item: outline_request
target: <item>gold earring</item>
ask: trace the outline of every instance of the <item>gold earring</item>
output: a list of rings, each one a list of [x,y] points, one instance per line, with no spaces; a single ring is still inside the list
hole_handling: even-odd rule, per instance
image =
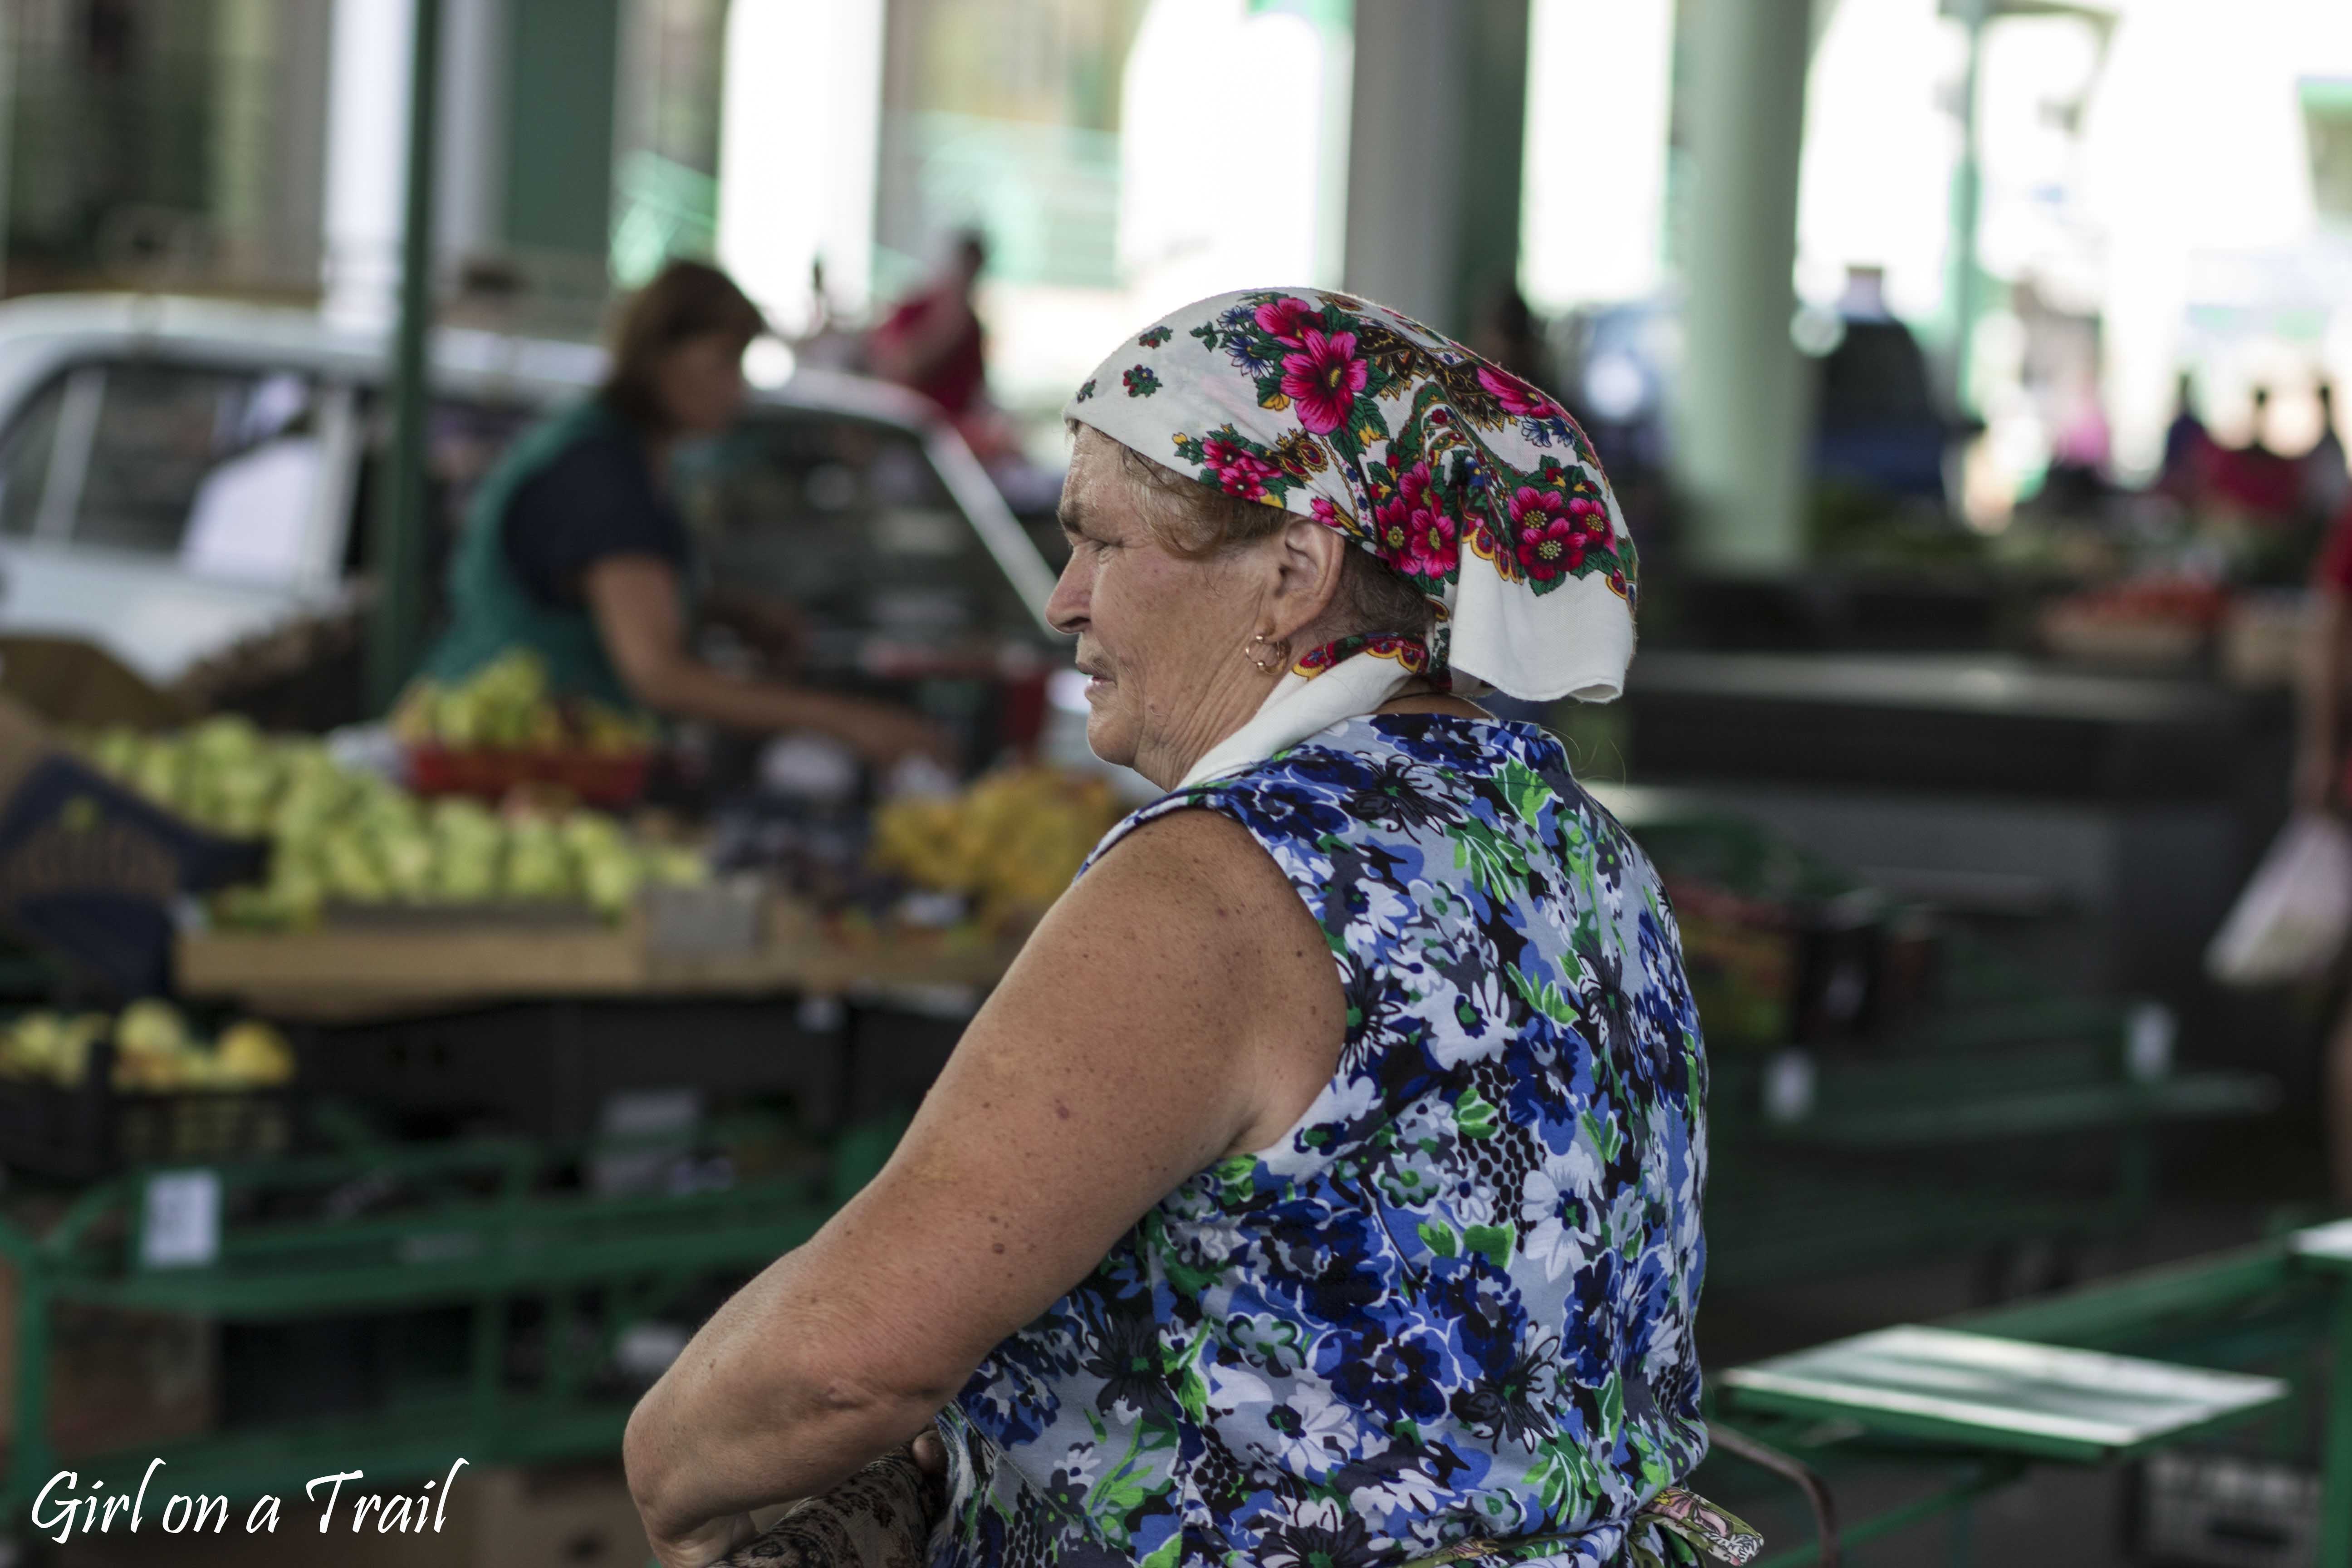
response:
[[[1255,635],[1244,649],[1244,654],[1261,673],[1270,673],[1280,668],[1286,655],[1286,645],[1276,642],[1261,631]],[[1273,657],[1263,658],[1257,651],[1262,644]]]

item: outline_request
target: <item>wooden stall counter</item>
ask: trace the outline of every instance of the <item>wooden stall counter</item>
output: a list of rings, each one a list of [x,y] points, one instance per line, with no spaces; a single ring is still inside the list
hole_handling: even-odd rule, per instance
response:
[[[175,942],[176,988],[184,997],[229,999],[270,1016],[326,1022],[502,1001],[759,995],[794,992],[839,995],[887,986],[988,986],[1003,975],[1026,932],[996,933],[971,928],[864,927],[823,920],[809,907],[787,897],[764,900],[750,942],[681,942],[667,939],[658,914],[641,908],[621,923],[467,923],[453,920],[337,923],[298,931],[187,931]]]

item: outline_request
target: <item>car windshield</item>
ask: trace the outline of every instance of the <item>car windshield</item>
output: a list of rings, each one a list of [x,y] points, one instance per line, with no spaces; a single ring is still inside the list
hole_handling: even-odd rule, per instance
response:
[[[317,427],[317,389],[307,376],[283,372],[238,371],[139,361],[84,363],[63,373],[34,396],[0,447],[0,532],[56,543],[162,558],[199,577],[282,583],[299,573],[323,459]]]
[[[899,428],[851,416],[761,409],[730,434],[682,454],[676,468],[681,502],[715,583],[791,600],[809,617],[812,664],[821,668],[871,666],[878,646],[934,654],[990,651],[1011,642],[1042,644],[1044,636],[931,464],[919,438]]]

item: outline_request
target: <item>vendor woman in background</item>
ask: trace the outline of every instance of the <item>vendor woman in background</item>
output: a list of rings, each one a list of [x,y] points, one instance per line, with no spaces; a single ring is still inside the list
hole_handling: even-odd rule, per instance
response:
[[[727,674],[696,658],[688,645],[693,607],[691,544],[667,488],[670,460],[677,445],[729,430],[747,401],[741,358],[766,325],[757,308],[724,273],[703,263],[675,261],[631,299],[619,319],[612,366],[599,392],[522,437],[480,484],[457,548],[450,574],[451,624],[424,669],[441,681],[459,681],[509,650],[528,647],[543,656],[557,691],[750,731],[808,729],[834,736],[877,766],[945,748],[940,731],[911,711],[881,703]],[[700,607],[715,618],[757,621],[759,605],[713,602]]]

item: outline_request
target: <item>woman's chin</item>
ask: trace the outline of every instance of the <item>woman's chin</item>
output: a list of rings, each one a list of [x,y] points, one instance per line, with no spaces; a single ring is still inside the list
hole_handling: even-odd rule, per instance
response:
[[[1118,716],[1098,708],[1088,716],[1087,738],[1089,750],[1102,762],[1117,766],[1132,767],[1137,748],[1132,726],[1121,721]]]

